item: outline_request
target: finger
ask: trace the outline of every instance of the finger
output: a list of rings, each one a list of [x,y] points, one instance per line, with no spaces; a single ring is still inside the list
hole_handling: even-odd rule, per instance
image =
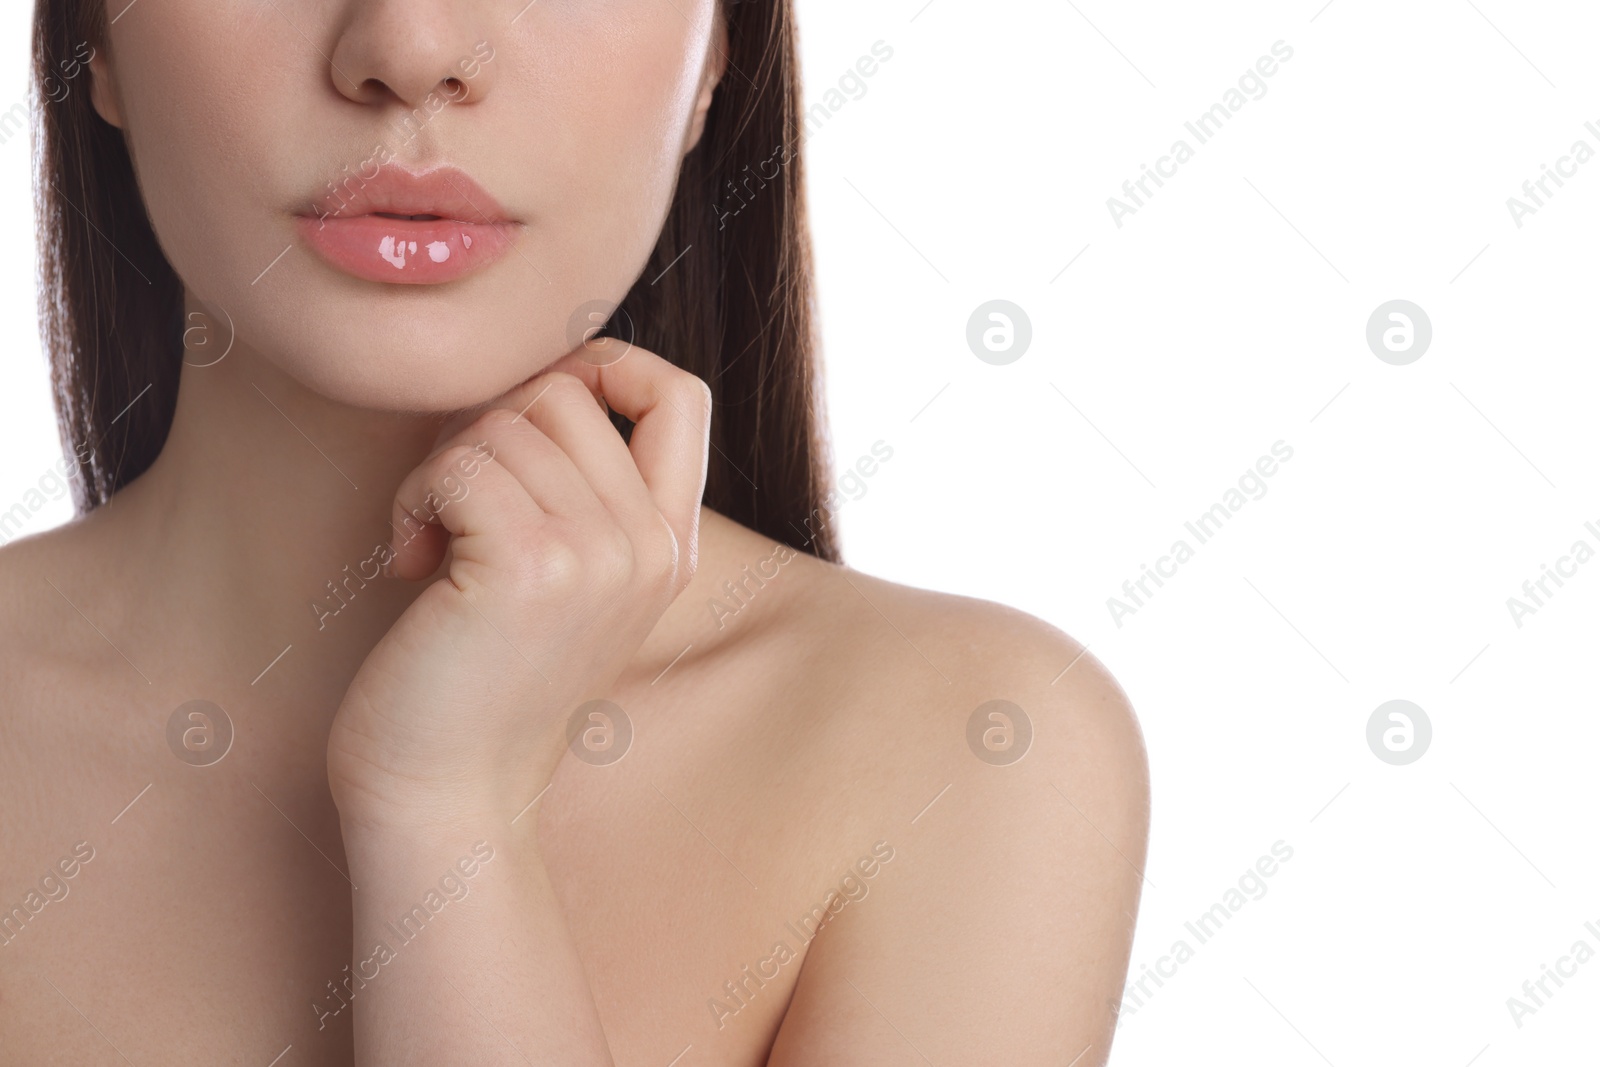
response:
[[[532,529],[545,514],[509,470],[490,456],[489,450],[458,443],[446,448],[410,472],[396,491],[390,523],[394,528],[392,574],[414,581],[433,575],[442,560],[452,535],[480,562],[493,562],[490,555],[465,542],[499,529],[515,528]]]
[[[544,512],[586,522],[609,515],[595,490],[568,453],[523,415],[509,409],[496,407],[486,412],[456,438],[454,444],[485,443],[496,461],[506,467]]]
[[[544,384],[522,416],[545,434],[570,461],[618,523],[629,529],[655,514],[656,508],[647,486],[627,446],[611,420],[582,381],[566,373],[546,371],[533,380]]]
[[[525,418],[501,407],[484,413],[421,464],[401,490],[408,496],[397,495],[396,531],[403,539],[393,542],[397,550],[403,546],[406,559],[396,564],[396,572],[409,578],[417,568],[428,567],[418,577],[432,573],[444,555],[453,528],[437,516],[446,505],[467,498],[483,464],[498,464],[540,513],[588,523],[611,516],[586,477],[559,446]]]
[[[494,408],[507,408],[522,415],[547,387],[549,383],[541,380],[545,371],[540,373],[521,382],[489,401],[473,407],[456,411],[443,422],[435,438],[433,449],[437,451],[453,440],[476,420]],[[598,408],[605,412],[605,401],[596,395],[594,399]]]
[[[571,353],[554,362],[544,373],[563,372],[578,378],[596,395],[635,424],[629,444],[630,453],[656,505],[684,546],[693,545],[698,529],[699,509],[706,481],[711,413],[711,392],[703,381],[654,354],[635,346],[626,347],[624,357],[601,365],[594,354],[597,347],[627,345],[615,339],[598,338],[587,343],[584,351]]]

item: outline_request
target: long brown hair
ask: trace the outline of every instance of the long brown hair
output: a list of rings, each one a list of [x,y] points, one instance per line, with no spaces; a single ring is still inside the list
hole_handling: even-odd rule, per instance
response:
[[[722,0],[727,64],[700,142],[684,161],[671,209],[649,263],[608,327],[709,382],[715,406],[705,505],[775,540],[837,563],[840,556],[828,509],[828,449],[818,408],[821,388],[812,310],[814,289],[800,150],[804,132],[794,16],[789,0]],[[106,0],[37,0],[34,15],[35,191],[38,230],[41,337],[52,367],[54,398],[65,444],[80,465],[73,489],[80,514],[99,506],[151,465],[165,441],[174,416],[183,351],[182,284],[161,251],[145,210],[122,132],[99,118],[90,101],[87,72],[72,65],[87,42],[104,47]],[[69,71],[82,80],[54,98]]]

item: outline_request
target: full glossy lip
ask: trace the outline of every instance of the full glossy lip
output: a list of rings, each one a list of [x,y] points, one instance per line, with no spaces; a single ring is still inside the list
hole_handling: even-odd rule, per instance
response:
[[[395,216],[402,219],[417,216],[433,216],[440,220],[470,224],[493,225],[515,222],[493,196],[463,170],[447,165],[416,173],[391,164],[381,167],[371,179],[360,173],[347,173],[315,197],[302,215],[325,223],[338,219],[351,219],[366,215]]]
[[[370,175],[349,174],[308,209],[295,215],[295,228],[305,243],[333,268],[363,281],[401,285],[441,285],[487,270],[511,249],[525,226],[509,217],[496,200],[466,173],[452,166],[440,166],[425,172],[413,172],[391,164]]]

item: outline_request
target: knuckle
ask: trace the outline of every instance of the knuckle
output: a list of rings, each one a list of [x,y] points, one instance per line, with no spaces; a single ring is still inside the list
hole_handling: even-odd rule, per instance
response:
[[[458,468],[464,462],[470,459],[482,457],[482,453],[478,452],[475,447],[464,443],[459,443],[450,446],[439,453],[435,458],[432,470],[430,472],[430,480],[435,481],[449,472]]]
[[[609,522],[599,532],[589,535],[594,551],[595,580],[598,586],[607,591],[615,591],[627,588],[632,583],[638,564],[634,546],[621,527]]]
[[[671,379],[671,386],[685,402],[692,401],[707,410],[711,407],[713,395],[711,388],[705,380],[689,372],[680,369]]]
[[[473,457],[472,449],[464,444],[452,447],[439,455],[428,479],[429,489],[449,499],[456,499],[466,491],[463,473]]]
[[[461,465],[474,454],[468,445],[453,445],[441,451],[415,472],[397,495],[396,502],[397,512],[422,522],[429,522],[442,511],[446,503],[465,494],[463,481],[458,474]]]
[[[680,588],[684,580],[684,562],[676,534],[665,517],[658,513],[649,538],[645,540],[646,548],[642,565],[647,572],[649,581],[654,587],[676,591]]]
[[[578,524],[557,520],[540,524],[540,529],[522,535],[515,550],[519,595],[535,595],[548,604],[552,599],[575,603],[607,601],[625,594],[632,587],[637,568],[634,547],[620,527],[613,524]]]
[[[548,602],[552,599],[564,599],[578,592],[584,584],[586,568],[582,559],[565,538],[529,533],[518,538],[513,550],[515,561],[508,569],[508,593],[519,603]]]

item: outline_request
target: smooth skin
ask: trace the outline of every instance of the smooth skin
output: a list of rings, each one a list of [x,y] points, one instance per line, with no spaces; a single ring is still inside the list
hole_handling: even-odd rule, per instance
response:
[[[102,510],[0,550],[0,906],[12,909],[82,840],[94,853],[0,948],[0,1063],[811,1065],[1105,1063],[1141,889],[1149,806],[1144,749],[1126,697],[1100,664],[1064,633],[1008,607],[891,584],[799,554],[778,556],[773,542],[700,505],[708,455],[709,391],[657,353],[563,353],[554,311],[585,289],[617,298],[636,274],[670,196],[672,160],[692,148],[720,71],[710,2],[539,3],[495,33],[495,81],[432,122],[420,152],[462,164],[528,223],[520,254],[441,292],[393,294],[293,253],[252,289],[255,253],[278,238],[296,183],[283,177],[337,137],[346,152],[515,11],[491,3],[144,0],[119,21],[93,72],[97,105],[129,135],[162,245],[189,286],[192,310],[226,308],[239,330],[226,360],[185,369],[172,433],[157,463]],[[224,707],[237,732],[224,759],[196,768],[168,750],[172,711],[197,697]],[[1025,708],[1035,735],[1024,759],[1003,767],[976,758],[966,739],[973,709],[997,698]],[[599,696],[624,709],[633,733],[624,758],[604,766],[578,758],[567,732],[572,708]],[[336,615],[310,608],[331,581],[393,540],[393,576],[362,583]],[[581,152],[590,137],[639,160],[588,188],[553,148]],[[577,218],[619,215],[590,245],[542,205],[570,200]],[[420,935],[402,942],[391,927],[442,886]],[[330,991],[349,967],[371,977],[348,1003]],[[630,448],[613,430],[599,402],[638,421]],[[556,294],[535,287],[528,257],[543,259]],[[827,920],[815,937],[796,936],[807,915]]]

